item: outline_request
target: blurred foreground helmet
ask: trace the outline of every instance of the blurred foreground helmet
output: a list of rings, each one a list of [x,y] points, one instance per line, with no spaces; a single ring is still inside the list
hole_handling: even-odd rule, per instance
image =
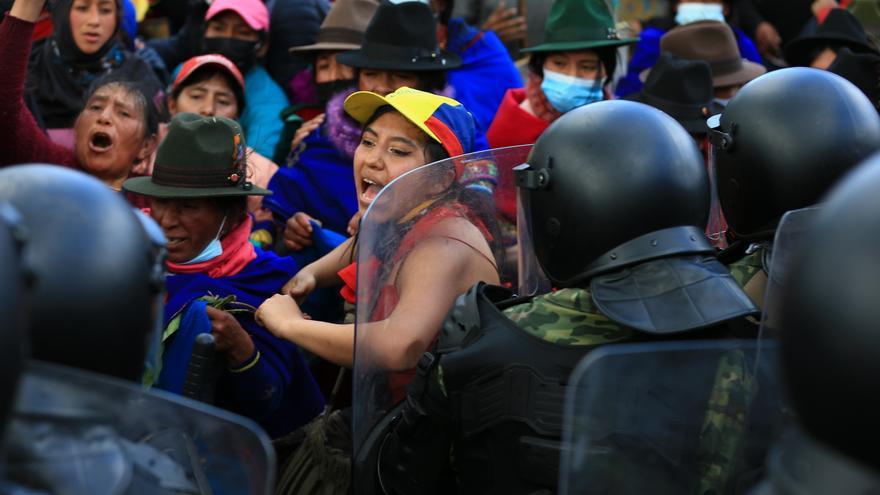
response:
[[[711,136],[716,152],[715,164],[720,202],[729,227],[737,237],[745,239],[771,238],[782,215],[787,211],[812,205],[845,173],[880,147],[880,117],[872,104],[857,87],[835,74],[810,68],[790,68],[769,73],[747,84],[729,103],[721,115],[710,120]]]
[[[517,183],[536,255],[545,273],[557,287],[573,286],[594,276],[648,260],[672,255],[713,252],[703,233],[709,213],[710,190],[704,161],[692,137],[672,117],[641,103],[618,100],[600,102],[577,108],[558,119],[539,138],[527,163],[516,169]]]
[[[834,189],[810,233],[796,264],[792,267],[781,309],[783,369],[797,413],[805,430],[822,443],[880,471],[880,434],[876,423],[880,410],[877,405],[877,392],[880,388],[880,305],[876,302],[880,289],[880,154],[875,156],[851,174]]]
[[[9,204],[0,202],[0,313],[3,317],[0,327],[0,444],[2,444],[3,433],[14,399],[23,363],[23,337],[26,312],[26,270],[21,261],[22,230],[17,212]]]
[[[28,336],[33,358],[133,380],[140,380],[146,358],[157,338],[155,320],[163,284],[160,253],[137,214],[120,194],[114,192],[101,182],[85,174],[56,166],[29,164],[0,170],[0,200],[10,203],[19,213],[28,238],[22,257],[33,272],[33,287],[29,295],[30,302]]]

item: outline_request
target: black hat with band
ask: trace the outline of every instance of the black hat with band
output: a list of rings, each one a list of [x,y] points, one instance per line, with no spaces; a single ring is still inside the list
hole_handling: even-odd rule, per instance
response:
[[[123,182],[123,188],[127,191],[148,196],[166,198],[190,198],[267,195],[272,192],[256,186],[247,180],[247,148],[240,125],[233,120],[222,117],[205,117],[192,113],[180,113],[174,117],[169,125],[168,133],[158,149],[152,176],[131,178]]]
[[[431,9],[426,3],[410,1],[397,4],[386,2],[381,3],[370,23],[367,27],[363,43],[360,49],[341,53],[336,56],[337,61],[343,64],[362,69],[422,72],[453,69],[461,66],[461,59],[457,54],[441,50],[438,44],[436,33],[437,26]]]

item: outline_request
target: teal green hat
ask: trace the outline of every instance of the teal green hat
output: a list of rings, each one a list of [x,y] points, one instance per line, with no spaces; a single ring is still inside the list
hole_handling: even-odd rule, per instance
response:
[[[552,6],[545,25],[545,42],[539,45],[521,50],[524,52],[546,52],[569,51],[608,47],[615,47],[638,42],[640,38],[620,38],[615,28],[614,17],[611,11],[607,0],[557,0]]]
[[[147,196],[167,198],[194,198],[263,195],[268,195],[272,192],[258,187],[247,180],[247,149],[241,128],[237,122],[223,117],[204,117],[191,113],[180,113],[174,117],[169,125],[167,135],[158,148],[152,177],[129,178],[123,184],[124,190]]]

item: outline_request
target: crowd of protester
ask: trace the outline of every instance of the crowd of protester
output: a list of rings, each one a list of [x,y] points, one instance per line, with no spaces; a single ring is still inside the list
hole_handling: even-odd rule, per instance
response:
[[[143,385],[182,395],[194,344],[201,333],[213,334],[222,363],[213,404],[255,420],[278,443],[320,430],[329,443],[346,443],[352,389],[337,369],[352,369],[355,352],[355,313],[382,323],[380,353],[371,357],[393,374],[389,394],[401,400],[424,351],[430,349],[457,297],[479,282],[515,287],[505,268],[516,264],[523,218],[517,206],[519,171],[499,160],[449,161],[433,189],[385,235],[382,251],[365,260],[356,258],[362,218],[386,184],[422,166],[479,151],[533,144],[578,108],[610,100],[626,100],[654,107],[679,123],[700,153],[713,191],[704,232],[714,249],[742,244],[718,206],[710,116],[720,114],[751,82],[791,67],[809,67],[834,73],[854,84],[880,113],[880,53],[876,3],[841,0],[671,0],[655,18],[622,22],[614,0],[562,0],[509,4],[477,0],[190,0],[185,2],[117,0],[19,0],[0,3],[6,12],[0,24],[0,166],[46,162],[93,175],[155,221],[168,241],[159,366],[142,376]],[[282,474],[278,492],[294,493],[318,482],[307,478],[307,441],[293,455],[279,447]],[[761,270],[762,244],[729,264],[730,274],[759,308],[764,290],[753,288]],[[378,272],[377,299],[360,309],[358,276]],[[627,145],[637,152],[644,145],[636,139]]]

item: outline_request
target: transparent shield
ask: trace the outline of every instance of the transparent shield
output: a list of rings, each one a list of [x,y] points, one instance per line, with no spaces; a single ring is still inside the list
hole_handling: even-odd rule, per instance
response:
[[[518,294],[522,296],[532,296],[548,292],[552,289],[552,284],[540,264],[535,254],[533,239],[531,231],[530,210],[528,203],[528,195],[523,194],[519,188],[517,194],[517,255],[518,277]]]
[[[784,290],[792,261],[797,255],[800,250],[806,235],[821,211],[821,207],[811,207],[802,209],[789,211],[781,219],[775,235],[772,251],[762,316],[762,332],[766,332],[770,337],[779,328],[778,321],[778,310]]]
[[[180,493],[223,494],[270,494],[274,487],[275,465],[274,451],[266,434],[250,420],[204,404],[159,391],[145,390],[136,384],[72,368],[31,361],[19,389],[9,441],[31,441],[37,454],[21,461],[20,469],[33,468],[37,457],[41,460],[42,471],[59,474],[69,493],[79,493],[71,487],[91,485],[110,469],[105,463],[96,463],[85,454],[77,456],[76,442],[47,441],[55,430],[61,439],[73,429],[95,424],[109,437],[126,444],[129,452],[160,452],[168,467],[167,472],[176,474]],[[71,446],[57,452],[40,445]],[[39,442],[27,435],[28,431],[37,433],[44,441]],[[15,469],[16,460],[7,458],[7,465]],[[173,476],[158,481],[168,484]]]
[[[767,450],[791,420],[780,396],[776,370],[776,345],[770,341],[692,341],[606,346],[592,352],[574,369],[566,402],[563,445],[560,475],[560,493],[567,495],[601,493],[628,494],[666,494],[747,493],[761,477]]]
[[[484,224],[476,213],[482,211],[493,215],[496,210],[493,195],[479,191],[466,191],[466,184],[457,182],[456,177],[467,177],[467,167],[488,165],[511,168],[524,162],[531,147],[522,146],[478,152],[429,164],[402,175],[383,188],[361,220],[357,248],[357,296],[352,418],[354,466],[354,487],[361,492],[364,485],[360,480],[376,469],[366,459],[383,436],[371,433],[392,408],[404,398],[406,386],[411,380],[415,371],[394,369],[395,356],[389,355],[388,318],[395,310],[398,299],[398,275],[408,256],[422,240],[431,237],[452,238],[449,232],[437,234],[437,227],[444,220],[451,217],[466,218],[482,232],[490,246],[500,246],[500,240],[493,238],[490,226]],[[494,260],[497,266],[501,266],[500,260]]]
[[[709,217],[705,232],[708,239],[713,246],[719,249],[727,248],[727,241],[726,237],[727,229],[727,223],[721,207],[718,192],[716,169],[716,157],[717,149],[707,137],[707,142],[705,142],[706,158],[706,162],[710,186],[710,206]]]

